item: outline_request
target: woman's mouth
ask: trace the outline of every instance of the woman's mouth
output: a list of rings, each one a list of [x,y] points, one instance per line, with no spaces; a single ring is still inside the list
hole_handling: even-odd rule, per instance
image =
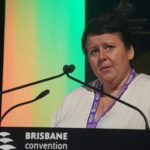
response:
[[[108,71],[113,67],[111,66],[102,66],[101,68],[100,66],[100,71],[105,72],[103,71]]]

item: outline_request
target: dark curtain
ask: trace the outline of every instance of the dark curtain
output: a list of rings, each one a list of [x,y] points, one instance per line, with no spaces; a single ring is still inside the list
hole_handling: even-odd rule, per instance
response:
[[[135,47],[136,53],[135,58],[133,62],[133,65],[137,72],[142,72],[146,73],[150,75],[150,60],[149,62],[150,54],[150,15],[149,11],[150,1],[148,0],[141,1],[133,0],[85,0],[86,4],[85,9],[86,7],[85,18],[85,23],[86,23],[92,18],[97,17],[104,13],[115,11],[119,11],[127,13],[130,20],[132,20],[133,30],[135,33]],[[87,61],[86,60],[85,67],[85,78],[86,82],[90,82],[96,78],[93,73]]]

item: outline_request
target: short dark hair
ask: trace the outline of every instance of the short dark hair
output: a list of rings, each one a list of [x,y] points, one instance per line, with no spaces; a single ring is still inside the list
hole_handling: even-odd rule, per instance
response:
[[[132,31],[131,33],[131,28],[128,22],[128,20],[126,16],[118,14],[119,13],[107,13],[109,14],[104,14],[103,16],[96,18],[93,19],[89,21],[85,28],[84,33],[83,31],[82,44],[82,48],[84,53],[86,54],[87,50],[86,49],[86,45],[87,37],[90,36],[95,35],[99,35],[107,33],[112,33],[118,34],[126,47],[128,48],[134,45]]]

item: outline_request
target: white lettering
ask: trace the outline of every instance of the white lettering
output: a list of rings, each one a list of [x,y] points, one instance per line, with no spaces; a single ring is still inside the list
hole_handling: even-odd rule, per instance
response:
[[[67,150],[68,149],[68,145],[66,143],[62,143],[54,142],[52,143],[26,143],[25,145],[25,149],[31,149],[29,150],[34,149],[43,149],[41,150],[45,149],[49,149],[54,150],[54,149],[59,150]]]
[[[43,139],[48,140],[68,140],[68,133],[66,132],[62,133],[56,132],[57,133],[53,132],[52,133],[46,132],[26,132],[25,137],[26,140],[45,140]]]

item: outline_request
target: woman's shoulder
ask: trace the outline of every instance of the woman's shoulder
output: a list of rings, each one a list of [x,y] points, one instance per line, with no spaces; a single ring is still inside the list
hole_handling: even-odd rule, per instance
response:
[[[150,84],[150,75],[144,73],[140,73],[137,77],[137,81],[143,83],[141,82],[146,83]]]
[[[75,101],[82,99],[88,99],[89,96],[90,98],[91,94],[92,96],[94,92],[93,89],[90,88],[84,85],[82,86],[81,86],[77,88],[76,88],[67,94],[64,99],[66,101],[68,101],[68,98],[70,102],[70,98],[73,102],[75,98],[77,100]],[[91,86],[95,86],[96,81],[96,80],[89,83],[87,83]]]
[[[148,93],[149,95],[150,85],[150,76],[146,74],[142,73],[141,73],[137,75],[135,79],[134,81],[133,79],[133,84],[132,82],[131,87],[135,88],[133,89],[136,90],[143,91],[144,93]]]
[[[73,94],[80,93],[93,92],[93,89],[85,85],[81,86],[71,91],[68,95],[68,96]],[[95,87],[96,83],[98,80],[94,80],[94,81],[87,83],[85,83],[91,86]]]
[[[74,109],[74,107],[78,106],[79,105],[83,106],[84,105],[87,103],[90,103],[94,95],[94,94],[93,90],[85,86],[81,86],[77,88],[68,93],[64,98],[60,106],[62,110],[63,108],[65,113],[66,111],[67,113],[68,108],[67,107]],[[88,84],[93,85],[94,85],[94,82],[96,81],[91,82]]]

